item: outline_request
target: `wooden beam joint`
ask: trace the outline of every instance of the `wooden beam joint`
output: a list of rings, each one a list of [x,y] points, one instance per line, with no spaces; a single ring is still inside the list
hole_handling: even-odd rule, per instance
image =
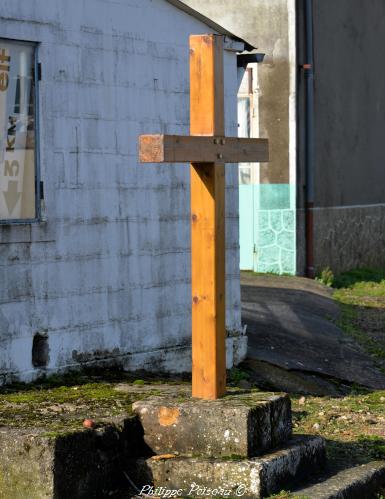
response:
[[[268,139],[228,137],[216,135],[217,136],[192,136],[160,135],[142,135],[139,139],[139,143],[140,161],[146,163],[174,162],[181,163],[186,162],[209,163],[217,162],[221,163],[266,162],[269,160]]]

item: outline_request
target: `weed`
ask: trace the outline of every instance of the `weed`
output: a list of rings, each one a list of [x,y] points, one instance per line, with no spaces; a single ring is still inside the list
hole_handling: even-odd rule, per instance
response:
[[[232,368],[228,373],[228,381],[232,384],[237,385],[243,380],[249,380],[250,376],[245,370],[238,368]]]
[[[333,272],[330,268],[331,267],[327,267],[321,271],[319,275],[315,278],[315,280],[329,287],[332,287],[334,283],[335,278]]]

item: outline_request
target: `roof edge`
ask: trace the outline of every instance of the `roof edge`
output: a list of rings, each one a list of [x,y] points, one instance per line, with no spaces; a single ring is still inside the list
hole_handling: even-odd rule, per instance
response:
[[[257,48],[245,40],[235,35],[218,24],[211,19],[207,17],[202,14],[184,3],[180,0],[166,0],[171,4],[188,14],[194,17],[204,23],[210,27],[214,30],[223,35],[230,37],[236,41],[244,43],[246,51],[250,51]]]

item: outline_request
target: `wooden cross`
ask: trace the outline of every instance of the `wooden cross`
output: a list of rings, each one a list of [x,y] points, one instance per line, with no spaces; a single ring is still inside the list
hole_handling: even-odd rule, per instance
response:
[[[190,162],[191,188],[191,222],[192,284],[192,396],[205,399],[217,399],[226,393],[226,374],[225,283],[225,163],[254,162],[268,161],[268,141],[264,139],[225,137],[224,102],[223,35],[191,35],[190,43],[190,136],[160,135],[142,135],[139,139],[139,154],[141,162],[152,163]]]

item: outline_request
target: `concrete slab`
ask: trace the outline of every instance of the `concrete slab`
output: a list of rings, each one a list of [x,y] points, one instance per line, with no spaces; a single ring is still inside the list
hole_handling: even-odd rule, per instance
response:
[[[225,397],[218,400],[210,401],[186,398],[182,400],[174,397],[154,397],[133,403],[133,410],[138,416],[143,427],[145,442],[155,454],[177,453],[181,454],[219,457],[230,456],[251,457],[281,444],[291,437],[291,406],[289,397],[285,394],[234,391]]]
[[[385,461],[373,461],[373,462],[341,471],[333,476],[315,485],[297,490],[301,495],[313,499],[372,499],[377,492],[382,492],[385,487]]]
[[[351,387],[347,384],[341,383],[335,383],[332,378],[327,378],[313,373],[294,370],[288,370],[279,366],[252,358],[248,358],[242,364],[242,368],[248,372],[249,382],[261,389],[268,390],[273,390],[278,389],[286,392],[293,393],[309,394],[319,396],[333,396],[337,397],[349,393]]]
[[[142,431],[136,418],[129,417],[101,425],[94,429],[65,433],[49,433],[40,428],[26,430],[4,427],[0,428],[0,498],[9,499],[62,499],[99,498],[120,486],[126,485],[123,471],[129,472],[126,461],[147,452],[143,446]]]
[[[197,496],[200,490],[200,495],[227,497],[261,498],[277,492],[304,478],[316,473],[322,469],[325,461],[325,449],[324,440],[319,437],[298,436],[292,439],[284,448],[259,458],[245,460],[231,459],[212,459],[177,457],[173,459],[156,460],[152,458],[137,461],[137,473],[142,478],[141,485],[161,487],[180,491],[179,497]]]
[[[241,281],[242,287],[242,322],[246,324],[249,343],[248,357],[269,363],[289,370],[316,373],[376,389],[385,389],[385,376],[377,367],[371,357],[352,339],[346,336],[333,322],[339,315],[339,305],[331,299],[331,289],[312,280],[303,278],[265,275],[261,276],[249,273],[242,273]]]

